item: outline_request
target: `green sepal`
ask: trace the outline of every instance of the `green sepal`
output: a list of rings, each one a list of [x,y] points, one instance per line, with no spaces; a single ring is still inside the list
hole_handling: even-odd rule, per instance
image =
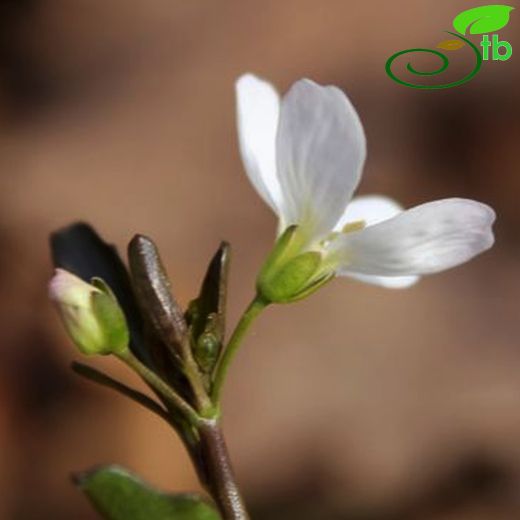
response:
[[[307,286],[303,291],[299,293],[291,299],[291,302],[299,301],[307,297],[325,285],[334,278],[334,273],[329,273],[322,276],[317,279]]]
[[[298,249],[302,244],[302,238],[300,233],[298,233],[298,226],[292,225],[287,228],[278,239],[273,249],[262,267],[258,277],[259,283],[267,282],[288,259],[296,254]]]
[[[91,307],[105,338],[103,350],[98,351],[97,354],[105,355],[110,354],[118,354],[127,350],[129,346],[130,338],[129,330],[125,316],[110,286],[103,279],[95,277],[90,280],[91,285],[102,292],[92,292],[90,296]]]
[[[323,259],[321,253],[314,251],[303,252],[305,247],[306,239],[299,226],[293,225],[287,228],[278,239],[272,251],[261,269],[257,279],[257,293],[265,301],[269,303],[289,303],[303,298],[318,288],[331,278],[328,273],[320,272]]]
[[[75,476],[74,481],[79,488],[83,491],[99,514],[106,520],[221,520],[220,516],[214,507],[200,497],[194,494],[165,494],[153,488],[131,473],[119,466],[106,466]]]
[[[89,283],[104,293],[110,296],[116,301],[118,301],[117,300],[111,288],[104,279],[103,279],[99,277],[92,277]]]
[[[258,293],[265,301],[276,303],[287,303],[295,300],[310,287],[314,285],[314,277],[318,270],[322,262],[322,255],[314,251],[309,251],[294,257],[282,265],[267,276],[259,278],[257,286]]]

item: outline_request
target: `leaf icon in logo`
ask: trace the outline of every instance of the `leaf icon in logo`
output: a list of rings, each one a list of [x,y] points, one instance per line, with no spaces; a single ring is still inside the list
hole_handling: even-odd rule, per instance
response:
[[[509,24],[510,12],[515,8],[505,5],[488,5],[474,8],[464,11],[455,17],[453,21],[453,27],[460,33],[465,35],[469,28],[469,34],[481,34],[495,32]]]
[[[445,40],[441,42],[437,45],[437,49],[438,48],[449,51],[454,51],[459,49],[465,46],[465,42],[461,40],[457,39],[452,39],[450,40]]]

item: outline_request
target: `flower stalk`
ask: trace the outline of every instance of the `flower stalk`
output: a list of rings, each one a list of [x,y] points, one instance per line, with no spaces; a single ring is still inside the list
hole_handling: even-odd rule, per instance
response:
[[[200,423],[201,418],[195,409],[187,402],[159,376],[145,365],[129,350],[128,350],[116,356],[136,372],[141,378],[189,421],[192,426],[196,426]]]
[[[118,357],[136,372],[151,387],[163,397],[188,420],[195,433],[196,440],[188,442],[184,439],[202,484],[215,502],[224,520],[249,520],[246,507],[235,478],[218,415],[211,419],[205,418],[176,393],[170,386],[142,363],[129,351]],[[174,425],[175,421],[170,419],[168,423]],[[182,431],[177,429],[178,433],[182,435]],[[237,349],[239,344],[235,343]]]
[[[246,334],[254,321],[269,303],[259,296],[255,296],[241,317],[225,349],[222,357],[217,367],[214,377],[212,391],[212,400],[218,408],[220,403],[223,386],[232,362],[238,351]]]

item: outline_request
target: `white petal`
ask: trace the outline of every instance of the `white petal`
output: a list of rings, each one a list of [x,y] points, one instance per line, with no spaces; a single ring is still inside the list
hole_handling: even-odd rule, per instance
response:
[[[287,224],[302,224],[312,237],[318,237],[331,231],[343,213],[359,181],[366,154],[366,143],[363,128],[355,109],[342,91],[332,86],[323,87],[309,80],[301,80],[294,84],[282,100],[279,127],[276,143],[277,171],[281,186],[284,203],[283,213]]]
[[[380,286],[392,289],[402,289],[410,287],[419,281],[420,277],[418,276],[396,276],[392,277],[388,276],[379,276],[354,273],[344,270],[346,271],[339,271],[337,275],[350,277],[362,282]]]
[[[423,204],[376,225],[338,237],[333,244],[341,251],[344,270],[356,273],[383,276],[403,276],[435,273],[463,263],[493,246],[494,239],[491,227],[495,219],[495,213],[489,206],[475,201],[463,199],[447,199]]]
[[[387,197],[374,195],[368,196],[360,196],[353,199],[348,205],[344,213],[338,222],[335,227],[335,231],[341,231],[346,224],[355,222],[364,221],[366,226],[370,226],[391,218],[397,215],[403,211],[402,206],[394,200]]]
[[[280,186],[276,173],[275,146],[280,107],[279,95],[271,84],[258,78],[251,74],[245,74],[238,79],[236,86],[237,120],[239,143],[241,155],[246,172],[252,184],[263,199],[277,214],[281,199]]]
[[[340,231],[346,224],[355,222],[364,221],[367,227],[389,219],[397,215],[403,211],[402,206],[394,200],[387,197],[375,195],[363,196],[354,198],[348,206],[344,214],[336,226],[336,230]],[[409,288],[420,280],[420,276],[381,276],[353,273],[349,271],[340,269],[337,273],[338,275],[352,278],[362,282],[387,288],[394,289],[400,289]]]
[[[91,294],[97,292],[101,292],[98,288],[86,282],[72,273],[60,268],[56,268],[55,273],[49,283],[49,297],[59,305],[77,308],[87,308],[91,307]]]

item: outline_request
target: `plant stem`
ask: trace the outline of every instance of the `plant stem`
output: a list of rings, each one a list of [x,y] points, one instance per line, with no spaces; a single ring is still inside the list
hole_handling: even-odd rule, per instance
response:
[[[188,403],[168,385],[165,381],[152,371],[128,350],[123,353],[116,355],[123,361],[133,369],[137,373],[141,376],[141,378],[160,394],[178,410],[192,425],[196,426],[200,422],[200,417],[193,407]]]
[[[183,434],[179,432],[191,456],[202,484],[212,496],[220,511],[224,520],[250,520],[234,477],[229,456],[221,428],[216,419],[206,419],[198,415],[196,411],[165,382],[143,364],[131,353],[127,353],[118,356],[139,374],[152,388],[165,397],[168,402],[172,403],[195,428],[198,434],[197,444],[193,446]]]
[[[212,390],[212,399],[215,406],[219,406],[223,385],[228,371],[246,333],[254,320],[268,304],[268,303],[256,295],[241,317],[225,349],[222,357],[218,365],[214,376],[214,380]]]
[[[245,505],[235,480],[223,433],[217,420],[203,420],[199,425],[198,431],[200,436],[199,446],[204,476],[204,485],[215,501],[224,520],[249,520],[249,516],[246,510]]]
[[[216,414],[213,404],[205,388],[200,371],[191,351],[191,347],[189,346],[189,342],[184,342],[188,345],[184,349],[184,365],[183,369],[194,393],[198,410],[202,416],[209,418],[210,417],[214,417]]]

